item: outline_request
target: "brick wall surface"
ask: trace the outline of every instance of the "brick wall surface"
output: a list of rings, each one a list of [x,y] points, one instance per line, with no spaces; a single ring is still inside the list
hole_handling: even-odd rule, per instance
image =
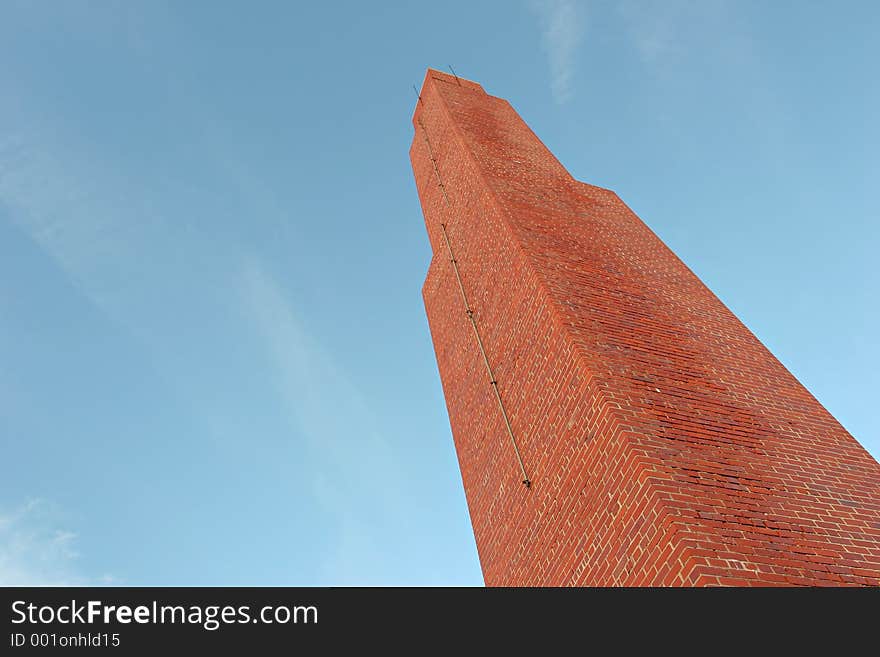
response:
[[[880,585],[880,466],[654,233],[611,191],[575,181],[505,100],[488,95],[479,84],[429,69],[416,106],[411,159],[433,255],[422,290],[485,582],[489,585]],[[519,467],[464,306],[440,226],[444,225],[532,486],[522,485]],[[431,160],[431,150],[450,203],[446,203]]]

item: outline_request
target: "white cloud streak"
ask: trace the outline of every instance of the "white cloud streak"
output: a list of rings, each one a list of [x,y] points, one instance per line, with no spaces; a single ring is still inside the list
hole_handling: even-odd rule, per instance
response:
[[[531,0],[530,7],[537,14],[542,33],[542,44],[548,56],[551,78],[551,88],[554,99],[559,105],[573,97],[573,83],[576,67],[576,54],[584,33],[584,25],[583,8],[572,0]]]
[[[375,537],[383,535],[385,523],[405,517],[408,506],[405,493],[397,482],[399,467],[390,444],[377,429],[367,400],[333,356],[307,329],[296,308],[288,299],[283,288],[259,260],[247,258],[239,276],[242,310],[250,319],[274,366],[270,376],[274,375],[278,395],[292,426],[291,439],[301,441],[297,448],[299,462],[291,463],[292,475],[302,478],[304,486],[332,529],[324,559],[316,572],[321,584],[349,585],[388,583],[379,570],[388,558],[378,548]]]
[[[642,0],[626,0],[617,5],[619,16],[623,19],[624,27],[641,59],[647,64],[655,64],[677,52],[683,12],[688,8],[676,0],[660,3],[647,3]]]
[[[57,514],[47,501],[32,498],[14,509],[0,511],[0,586],[83,586],[112,583],[114,579],[108,576],[95,580],[82,574],[79,563],[79,554],[76,549],[77,535],[57,520]]]

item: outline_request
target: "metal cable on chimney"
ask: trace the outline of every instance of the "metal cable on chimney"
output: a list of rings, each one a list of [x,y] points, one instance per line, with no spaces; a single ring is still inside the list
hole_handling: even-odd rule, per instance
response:
[[[506,429],[511,441],[522,476],[522,482],[527,488],[531,488],[531,481],[526,471],[520,451],[505,407],[480,334],[473,311],[468,300],[450,239],[446,227],[446,223],[441,221],[440,226],[448,254],[456,279],[467,317],[470,322],[488,374],[490,384],[494,392]],[[419,118],[418,122],[421,128],[433,169],[446,206],[452,212],[453,207],[447,194],[424,123]],[[422,102],[420,94],[418,101]]]

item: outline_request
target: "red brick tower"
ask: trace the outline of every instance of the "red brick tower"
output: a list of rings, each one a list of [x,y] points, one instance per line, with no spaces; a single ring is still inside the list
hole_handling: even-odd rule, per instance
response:
[[[489,96],[479,84],[429,69],[416,106],[411,160],[433,253],[423,293],[485,581],[489,585],[649,585],[880,584],[880,466],[637,216],[613,192],[574,180],[504,99]]]

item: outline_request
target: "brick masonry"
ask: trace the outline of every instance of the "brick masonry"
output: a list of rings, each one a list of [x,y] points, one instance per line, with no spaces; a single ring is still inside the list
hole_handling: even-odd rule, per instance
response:
[[[763,345],[612,191],[575,181],[505,100],[488,95],[479,84],[429,69],[416,105],[411,160],[433,255],[422,290],[485,582],[495,585],[880,585],[880,466]],[[519,467],[464,306],[441,231],[444,223],[467,294],[532,484],[522,485]],[[450,201],[447,207],[436,178],[425,134]]]

